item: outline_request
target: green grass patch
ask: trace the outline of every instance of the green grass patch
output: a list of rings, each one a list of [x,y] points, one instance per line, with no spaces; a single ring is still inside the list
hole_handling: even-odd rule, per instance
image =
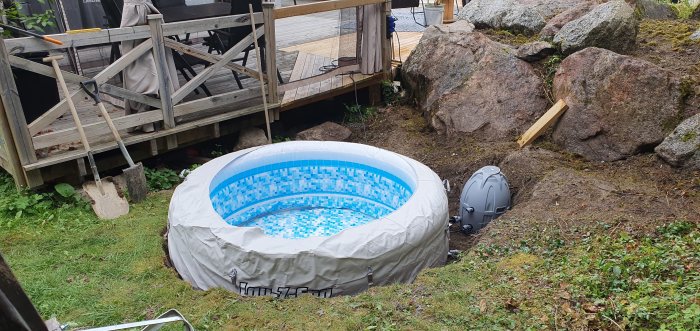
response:
[[[151,318],[171,308],[179,309],[199,329],[251,329],[450,330],[478,329],[485,330],[594,329],[617,329],[616,324],[625,329],[700,329],[700,270],[700,230],[695,222],[675,222],[660,228],[653,235],[636,237],[624,233],[612,234],[604,227],[590,229],[591,234],[583,240],[568,242],[554,235],[531,237],[525,233],[520,241],[488,246],[479,245],[464,254],[459,261],[443,267],[424,271],[414,284],[377,287],[359,295],[322,299],[308,296],[296,299],[248,298],[222,290],[199,291],[193,289],[164,264],[163,237],[171,191],[152,193],[141,203],[133,205],[129,215],[113,221],[100,221],[82,208],[69,205],[51,221],[43,222],[28,214],[16,217],[3,209],[0,218],[0,249],[26,291],[44,318],[55,316],[62,322],[78,327],[100,326]]]

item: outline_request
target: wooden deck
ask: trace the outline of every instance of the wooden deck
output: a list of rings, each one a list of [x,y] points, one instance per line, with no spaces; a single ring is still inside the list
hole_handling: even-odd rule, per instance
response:
[[[166,115],[165,108],[136,115],[125,116],[121,99],[105,95],[107,109],[127,145],[140,144],[138,148],[129,148],[136,160],[143,159],[171,149],[232,133],[244,127],[263,123],[262,103],[258,78],[240,75],[244,89],[238,89],[229,65],[218,65],[213,71],[200,65],[193,68],[198,72],[211,71],[209,75],[202,80],[214,97],[207,97],[200,88],[193,92],[178,90],[180,102],[173,95],[172,117],[176,123],[163,126]],[[280,18],[273,19],[275,28],[272,33],[277,52],[273,64],[281,73],[284,82],[275,84],[276,98],[269,95],[271,120],[279,119],[279,113],[321,100],[330,98],[379,83],[385,76],[383,72],[370,75],[359,74],[359,65],[337,67],[337,58],[347,54],[339,54],[339,12],[335,10],[320,10],[304,15],[297,15],[298,7],[293,10],[279,10]],[[77,169],[74,163],[69,168],[76,169],[80,176],[86,176],[84,153],[70,113],[66,113],[38,130],[29,125],[31,150],[36,151],[36,160],[20,160],[26,182],[31,187],[76,170],[67,170],[63,164],[77,159]],[[89,99],[73,97],[93,151],[97,153],[114,150],[116,146],[95,105]],[[94,77],[110,70],[108,60],[111,49],[107,46],[94,46],[80,51],[81,66],[83,77]],[[394,42],[392,56],[395,61],[405,60],[417,44],[422,32],[399,32],[400,47]],[[98,157],[98,167],[102,170],[121,166],[123,159],[113,151]],[[155,132],[129,132],[128,127],[149,122],[161,122],[161,128]],[[85,79],[70,73],[68,62],[64,60],[61,67],[68,73],[68,84],[72,94],[78,89],[77,82]],[[192,36],[192,49],[203,53],[207,51],[201,44],[201,37],[206,36],[206,32],[194,32]],[[245,68],[257,71],[255,52],[251,52]],[[186,30],[185,25],[170,24],[165,32]],[[349,5],[376,0],[330,0]],[[121,82],[117,76],[105,82],[120,88]],[[181,87],[189,84],[180,73],[178,77]],[[311,9],[322,8],[328,4],[314,3]],[[144,35],[140,27],[131,34]],[[266,84],[266,91],[273,91],[272,86]],[[36,48],[45,46],[31,44]]]

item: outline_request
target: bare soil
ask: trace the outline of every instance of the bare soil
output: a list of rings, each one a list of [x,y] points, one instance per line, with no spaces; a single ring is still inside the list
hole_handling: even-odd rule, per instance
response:
[[[515,242],[544,231],[560,237],[576,239],[590,235],[590,229],[600,228],[640,233],[652,233],[657,225],[676,220],[700,221],[700,173],[671,168],[652,153],[644,154],[622,161],[609,163],[595,163],[561,152],[544,137],[539,139],[534,146],[521,151],[515,142],[483,143],[475,136],[443,136],[433,131],[419,112],[412,107],[403,105],[383,108],[377,116],[362,124],[350,124],[353,134],[352,141],[391,150],[418,160],[431,168],[442,178],[450,181],[453,189],[448,194],[451,215],[457,214],[461,189],[473,172],[486,165],[500,165],[510,182],[514,205],[511,210],[477,235],[466,235],[456,232],[451,233],[450,245],[452,249],[467,250],[478,242],[486,244],[503,244]]]

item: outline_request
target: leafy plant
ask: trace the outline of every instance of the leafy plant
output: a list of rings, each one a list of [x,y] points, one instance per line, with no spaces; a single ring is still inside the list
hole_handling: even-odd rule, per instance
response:
[[[381,82],[382,99],[385,105],[391,105],[399,101],[401,97],[401,95],[398,90],[395,86],[393,81],[389,80],[385,80]]]
[[[53,10],[47,10],[42,13],[38,13],[27,15],[22,12],[23,6],[20,2],[4,0],[3,5],[4,9],[0,10],[0,14],[6,17],[9,24],[25,29],[38,31],[39,32],[44,32],[46,28],[55,26],[55,14]],[[3,32],[6,36],[10,36],[11,31],[7,30]],[[41,4],[45,4],[46,0],[36,0]]]
[[[181,179],[176,172],[170,169],[165,168],[159,169],[154,169],[145,167],[145,172],[146,180],[150,191],[155,191],[168,190],[180,183]]]
[[[273,136],[272,143],[278,143],[282,142],[291,141],[291,138],[284,136]]]
[[[0,219],[0,225],[10,226],[15,225],[13,221],[22,219],[42,223],[61,218],[60,216],[67,210],[71,210],[80,212],[89,210],[89,204],[84,200],[80,196],[71,185],[63,183],[55,185],[53,192],[40,192],[25,190],[17,190],[11,177],[5,173],[0,173],[0,217],[6,218],[4,224]],[[76,215],[69,217],[65,217],[65,220],[76,220]]]
[[[377,111],[377,107],[367,106],[357,104],[351,105],[345,104],[345,119],[349,122],[363,122],[368,119],[376,115]]]
[[[552,94],[553,80],[556,73],[564,57],[560,54],[556,54],[547,58],[544,64],[544,75],[545,89],[545,93],[550,102],[554,103],[555,101]]]
[[[213,157],[219,157],[224,155],[228,153],[222,144],[215,144],[213,149],[210,154]]]

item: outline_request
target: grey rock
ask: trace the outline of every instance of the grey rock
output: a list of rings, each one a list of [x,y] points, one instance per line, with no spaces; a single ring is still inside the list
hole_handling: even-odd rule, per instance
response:
[[[583,2],[578,5],[567,10],[555,16],[549,20],[545,26],[540,32],[540,37],[545,39],[549,39],[554,37],[559,30],[566,24],[585,15],[598,4],[592,1],[586,1],[588,2]]]
[[[417,101],[418,107],[427,117],[432,126],[441,134],[478,133],[480,139],[490,141],[511,140],[530,126],[547,108],[547,102],[542,88],[543,83],[540,77],[528,63],[517,58],[514,49],[509,46],[493,41],[481,33],[464,30],[445,32],[437,28],[432,27],[427,29],[416,48],[404,64],[402,72],[405,86],[412,97]]]
[[[691,13],[690,19],[699,20],[700,20],[700,5],[696,7],[692,14]]]
[[[552,136],[554,142],[570,152],[581,155],[589,160],[602,161],[611,161],[626,158],[661,142],[670,130],[666,127],[682,113],[683,98],[680,87],[680,79],[672,72],[640,59],[622,55],[600,48],[588,48],[571,55],[562,62],[555,76],[553,84],[553,92],[555,99],[564,99],[569,108],[561,117],[555,127]]]
[[[700,40],[700,29],[696,30],[689,38],[692,40],[696,40],[694,41]]]
[[[553,45],[547,42],[541,41],[536,41],[530,43],[524,44],[518,47],[516,56],[519,58],[528,62],[535,62],[545,58],[555,53],[556,50]]]
[[[696,114],[680,123],[670,135],[664,139],[662,143],[655,148],[656,153],[664,160],[673,166],[689,168],[695,170],[700,170],[700,114]]]
[[[300,132],[296,135],[296,139],[300,140],[319,141],[347,141],[350,137],[352,133],[351,130],[339,124],[329,121]]]
[[[563,52],[569,54],[588,47],[597,47],[609,49],[619,53],[626,53],[634,48],[639,27],[639,22],[635,15],[632,7],[622,0],[615,0],[598,5],[585,15],[564,25],[554,37],[553,42],[560,45]]]
[[[676,12],[672,9],[670,5],[666,3],[661,3],[655,0],[636,0],[636,4],[637,12],[643,17],[651,19],[660,20],[669,20],[677,18]]]
[[[265,131],[259,128],[253,127],[242,129],[239,133],[237,144],[233,147],[235,151],[253,147],[267,144],[268,140]]]
[[[458,18],[472,23],[478,28],[483,28],[504,29],[518,33],[531,34],[537,33],[545,24],[545,19],[538,11],[533,8],[520,4],[514,0],[471,0],[459,13]]]

